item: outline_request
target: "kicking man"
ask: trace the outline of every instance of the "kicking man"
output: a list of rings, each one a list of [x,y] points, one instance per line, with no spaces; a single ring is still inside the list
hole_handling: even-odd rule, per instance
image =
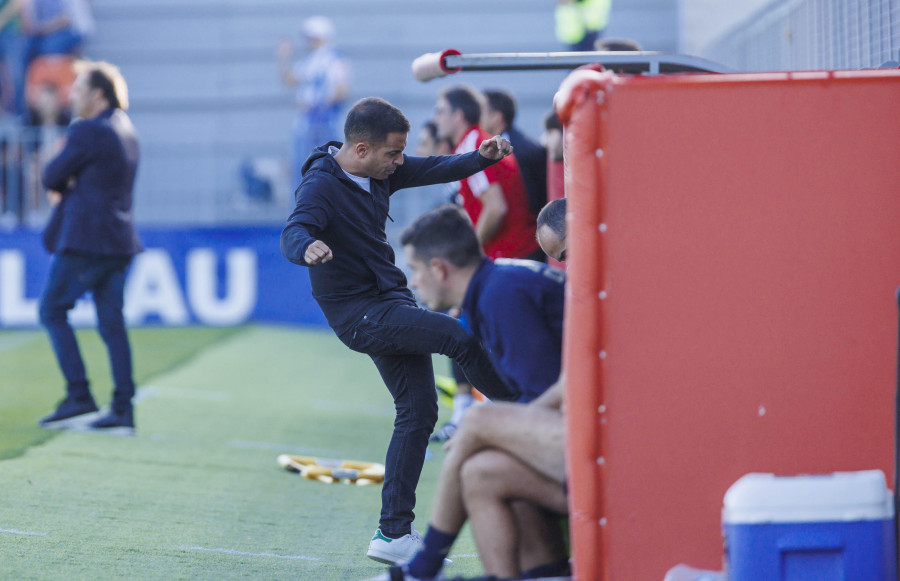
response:
[[[438,415],[431,354],[442,353],[459,362],[468,378],[492,399],[515,400],[520,396],[499,377],[481,343],[451,317],[418,307],[401,270],[395,266],[395,255],[385,236],[390,196],[399,189],[461,180],[492,165],[512,152],[509,142],[500,136],[483,141],[476,151],[462,155],[417,158],[404,155],[410,124],[401,111],[383,99],[371,97],[360,100],[349,111],[344,127],[345,143],[331,142],[316,149],[303,166],[301,182],[295,193],[296,206],[281,235],[281,252],[293,263],[308,267],[313,295],[336,334],[350,349],[370,355],[394,400],[396,412],[393,434],[388,448],[379,527],[369,545],[367,556],[389,564],[407,560],[421,547],[421,535],[413,529],[415,494],[429,440]]]

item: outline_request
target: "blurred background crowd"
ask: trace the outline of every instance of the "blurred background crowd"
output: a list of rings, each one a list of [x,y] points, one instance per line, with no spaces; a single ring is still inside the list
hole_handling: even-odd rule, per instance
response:
[[[599,15],[585,31],[572,24],[569,1],[521,0],[514,7],[464,0],[436,7],[420,0],[394,0],[389,3],[261,0],[7,0],[0,2],[0,100],[0,230],[43,226],[49,211],[37,175],[42,160],[53,153],[68,121],[67,100],[74,58],[104,59],[119,65],[132,91],[131,115],[142,139],[142,159],[135,192],[135,214],[139,225],[281,224],[292,207],[298,160],[312,143],[327,135],[340,140],[340,124],[347,107],[359,98],[377,94],[403,109],[413,124],[408,153],[416,151],[418,133],[432,117],[436,95],[446,86],[464,81],[478,89],[503,88],[517,99],[516,126],[538,140],[554,94],[567,71],[475,73],[421,84],[410,75],[410,61],[423,53],[455,48],[465,53],[532,52],[595,49],[597,41],[619,39],[636,40],[643,50],[683,53],[704,57],[742,71],[875,67],[897,57],[900,40],[900,5],[890,0],[753,0],[734,4],[712,0],[594,0]],[[434,204],[433,197],[400,193],[391,210],[398,228]],[[310,83],[302,75],[315,75],[316,68],[332,72]]]

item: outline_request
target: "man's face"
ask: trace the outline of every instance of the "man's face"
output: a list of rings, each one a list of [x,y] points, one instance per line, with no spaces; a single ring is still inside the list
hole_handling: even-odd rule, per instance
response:
[[[552,161],[563,161],[564,157],[563,134],[561,130],[553,128],[546,131],[545,136],[546,146]]]
[[[407,144],[407,133],[400,133],[396,132],[388,134],[385,142],[368,145],[364,162],[365,170],[368,177],[375,179],[385,179],[393,173],[403,162],[403,151]]]
[[[89,85],[89,77],[88,73],[82,73],[77,77],[72,86],[70,94],[70,99],[73,115],[80,118],[89,118],[91,111],[91,89]]]
[[[550,257],[561,262],[565,262],[566,258],[566,239],[561,239],[548,225],[542,225],[537,232],[537,241],[544,252]]]
[[[503,131],[503,118],[500,112],[490,107],[490,105],[485,105],[482,109],[482,113],[479,125],[486,131],[492,135],[500,135]]]
[[[416,257],[412,246],[405,245],[406,260],[412,271],[409,283],[410,288],[416,290],[419,297],[430,309],[438,311],[445,310],[458,305],[451,305],[446,297],[447,291],[446,279],[438,267],[424,262]]]
[[[424,157],[436,155],[437,145],[435,140],[427,129],[423,129],[420,134],[418,146],[416,150],[416,155]]]
[[[460,120],[462,117],[462,112],[458,110],[454,110],[446,99],[442,97],[437,101],[434,111],[434,116],[433,120],[437,127],[438,133],[438,137],[442,139],[449,139],[455,142],[456,133],[459,131]]]

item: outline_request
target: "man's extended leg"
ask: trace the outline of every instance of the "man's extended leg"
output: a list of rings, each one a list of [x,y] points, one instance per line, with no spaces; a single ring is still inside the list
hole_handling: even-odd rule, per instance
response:
[[[461,478],[465,507],[486,573],[501,577],[516,578],[520,575],[519,550],[520,534],[534,534],[534,531],[517,529],[518,520],[511,506],[512,501],[525,501],[561,513],[567,512],[567,500],[563,485],[544,476],[511,455],[498,450],[484,450],[469,458],[462,467]],[[558,542],[546,548],[545,554],[536,556],[530,565],[539,560],[549,563],[559,561],[565,555],[556,553],[562,542]],[[531,513],[520,505],[520,510],[527,511],[519,518],[525,522],[542,516],[536,510]]]
[[[373,308],[354,329],[356,337],[347,343],[351,348],[370,354],[443,354],[457,361],[472,384],[488,397],[494,400],[516,400],[519,395],[510,389],[496,371],[484,346],[452,317],[412,305],[396,302]]]

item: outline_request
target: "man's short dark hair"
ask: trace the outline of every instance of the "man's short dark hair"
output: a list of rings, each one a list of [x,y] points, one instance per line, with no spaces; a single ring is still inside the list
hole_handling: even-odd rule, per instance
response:
[[[508,91],[500,89],[490,89],[482,92],[490,108],[499,112],[503,118],[506,126],[508,127],[512,126],[516,115],[516,102],[514,96]]]
[[[383,99],[376,97],[367,97],[356,102],[348,112],[344,127],[345,140],[349,143],[359,143],[365,141],[374,144],[386,142],[389,133],[408,133],[410,129],[410,123],[401,110]]]
[[[549,131],[555,129],[562,130],[562,126],[556,113],[555,110],[551,110],[547,113],[546,113],[543,119],[544,129]]]
[[[458,110],[462,111],[464,118],[471,125],[475,125],[479,123],[481,114],[481,97],[477,91],[471,87],[466,85],[457,85],[444,89],[439,95],[439,97],[446,99],[452,110]]]
[[[118,67],[107,62],[99,61],[78,61],[75,66],[76,74],[88,73],[88,85],[90,89],[99,89],[111,108],[128,109],[129,105],[127,85]]]
[[[561,198],[552,201],[545,205],[537,216],[537,228],[538,230],[545,225],[551,229],[562,242],[566,239],[566,198]]]
[[[634,40],[621,38],[619,39],[611,38],[604,38],[596,41],[595,45],[595,49],[599,51],[619,52],[636,51],[643,51],[641,44]]]
[[[415,220],[401,235],[401,245],[411,246],[415,257],[426,264],[433,258],[442,258],[459,268],[476,265],[482,260],[483,254],[471,220],[459,206],[446,204],[424,214]]]
[[[438,129],[436,123],[432,121],[427,121],[422,128],[426,131],[433,141],[437,142],[439,140],[438,133]]]

